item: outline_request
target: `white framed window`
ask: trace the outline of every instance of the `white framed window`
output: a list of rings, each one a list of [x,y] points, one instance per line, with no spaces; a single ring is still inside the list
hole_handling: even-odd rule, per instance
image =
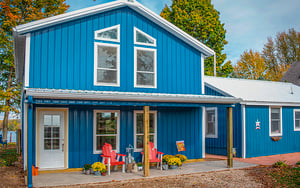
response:
[[[143,147],[144,131],[143,127],[144,113],[143,111],[134,111],[134,150],[135,152],[139,152],[143,151]],[[157,112],[155,111],[150,111],[149,114],[149,141],[154,143],[155,148],[157,148]]]
[[[120,25],[115,25],[117,26],[114,26],[106,28],[96,31],[95,32],[95,38],[96,40],[100,40],[116,42],[120,42]]]
[[[270,136],[282,136],[282,108],[280,107],[270,107],[269,110],[269,132]]]
[[[94,154],[98,154],[102,153],[102,148],[105,143],[111,144],[112,145],[112,149],[116,151],[117,152],[119,152],[119,141],[120,133],[119,135],[120,129],[120,119],[119,117],[120,111],[114,110],[94,110],[94,125],[93,136]]]
[[[145,48],[139,47],[134,47],[134,87],[149,88],[156,88],[157,86],[157,58],[156,49]]]
[[[300,131],[300,109],[294,109],[294,131]]]
[[[153,46],[155,47],[156,45],[156,39],[155,39],[149,35],[144,32],[140,30],[135,27],[134,28],[134,44],[140,45]]]
[[[120,86],[120,46],[116,44],[111,44],[95,42],[94,49],[94,85],[101,86]]]
[[[206,108],[206,126],[205,133],[206,131],[205,137],[208,138],[218,138],[218,117],[217,108],[215,107],[211,108]]]

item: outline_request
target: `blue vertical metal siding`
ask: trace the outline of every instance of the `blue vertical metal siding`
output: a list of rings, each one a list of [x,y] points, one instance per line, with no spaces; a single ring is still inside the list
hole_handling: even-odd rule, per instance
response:
[[[38,88],[45,88],[68,89],[121,91],[132,92],[178,93],[185,94],[202,94],[201,77],[201,53],[174,36],[151,21],[129,8],[123,8],[92,16],[87,17],[61,24],[31,33],[30,68],[29,87]],[[94,31],[112,26],[120,24],[120,87],[94,86],[94,41]],[[157,89],[145,88],[134,88],[134,45],[134,41],[133,37],[134,33],[133,27],[137,27],[157,40],[157,81]]]
[[[68,141],[69,145],[69,168],[77,168],[81,167],[86,163],[92,163],[100,160],[100,154],[93,154],[93,110],[98,109],[103,109],[120,110],[120,153],[125,153],[129,144],[134,145],[134,126],[133,114],[134,110],[142,110],[142,107],[104,107],[98,108],[77,106],[79,107],[69,107],[69,137]],[[202,154],[202,122],[201,124],[202,115],[201,108],[151,108],[151,110],[157,110],[157,140],[158,150],[167,154],[177,154],[176,141],[181,140],[185,140],[186,151],[180,153],[187,155],[187,157],[191,159],[196,158],[201,158]],[[141,162],[141,157],[140,153],[135,153],[136,160]]]
[[[218,109],[218,138],[206,138],[205,141],[205,147],[206,153],[220,155],[227,155],[227,108],[225,107],[220,106],[216,106]],[[237,157],[241,157],[242,155],[242,142],[241,111],[241,105],[237,104],[233,109],[233,148],[236,148],[237,153]]]
[[[300,131],[294,131],[293,108],[291,107],[282,107],[282,128],[283,133],[281,139],[278,141],[272,141],[269,135],[269,106],[246,106],[246,157],[253,157],[271,155],[287,153],[298,152],[300,151],[300,147],[299,143],[300,139]],[[260,129],[255,129],[256,125],[255,123],[257,120],[260,121]]]
[[[225,96],[224,95],[209,87],[205,86],[205,95],[221,96]]]

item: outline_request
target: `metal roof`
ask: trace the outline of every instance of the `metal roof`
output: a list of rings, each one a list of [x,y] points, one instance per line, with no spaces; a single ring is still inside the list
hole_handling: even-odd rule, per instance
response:
[[[211,88],[221,92],[227,96],[235,97],[236,98],[240,98],[243,100],[241,103],[256,105],[271,105],[294,106],[300,106],[300,87],[290,83],[276,82],[272,81],[250,80],[245,79],[227,78],[204,76],[205,85]]]
[[[52,89],[49,89],[25,88],[26,96],[31,96],[35,98],[58,99],[65,99],[98,100],[121,101],[130,101],[153,102],[163,102],[186,103],[208,103],[229,104],[233,104],[238,103],[242,100],[232,97],[226,97],[203,95],[199,95],[177,94],[151,93],[122,92],[106,91],[79,90]]]

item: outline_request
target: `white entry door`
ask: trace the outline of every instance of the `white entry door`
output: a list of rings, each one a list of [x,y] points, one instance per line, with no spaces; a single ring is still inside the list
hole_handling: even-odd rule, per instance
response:
[[[65,131],[65,111],[40,111],[39,116],[39,158],[38,156],[39,162],[39,169],[45,169],[64,168],[65,166],[64,162],[65,156],[65,137],[64,139]]]

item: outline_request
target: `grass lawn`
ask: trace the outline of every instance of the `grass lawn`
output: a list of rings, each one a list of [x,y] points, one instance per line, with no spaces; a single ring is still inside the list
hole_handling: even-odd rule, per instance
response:
[[[269,173],[276,181],[275,184],[284,187],[300,187],[300,166],[298,165],[296,166],[290,166],[277,168],[273,168],[273,171]]]

